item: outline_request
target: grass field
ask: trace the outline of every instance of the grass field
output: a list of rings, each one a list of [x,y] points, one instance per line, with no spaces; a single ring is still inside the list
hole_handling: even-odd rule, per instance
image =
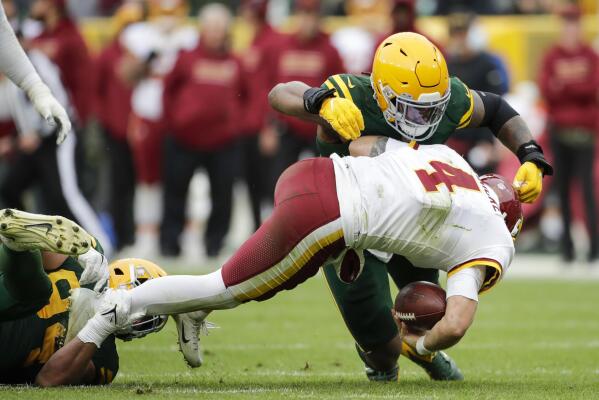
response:
[[[205,365],[197,370],[188,370],[177,351],[175,329],[171,323],[161,332],[141,340],[120,344],[121,370],[112,386],[103,388],[74,388],[43,390],[32,388],[0,388],[0,399],[164,399],[194,398],[207,399],[275,399],[290,398],[313,399],[493,399],[509,398],[526,399],[599,399],[599,288],[597,282],[507,281],[482,298],[476,322],[462,343],[450,351],[463,370],[466,381],[454,383],[431,382],[424,373],[405,359],[401,359],[401,383],[387,384],[369,383],[364,376],[351,339],[345,328],[321,277],[317,277],[294,291],[281,294],[271,301],[260,304],[255,303],[213,315],[211,320],[221,326],[202,341],[205,352]]]

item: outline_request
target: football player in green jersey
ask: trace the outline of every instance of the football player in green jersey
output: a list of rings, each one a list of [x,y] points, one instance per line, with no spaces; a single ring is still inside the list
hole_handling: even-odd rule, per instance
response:
[[[542,177],[553,173],[552,167],[544,158],[542,149],[534,140],[525,122],[512,107],[499,96],[470,89],[457,78],[449,76],[446,63],[441,52],[422,35],[406,32],[390,36],[380,44],[374,57],[372,72],[369,76],[346,74],[332,76],[320,87],[312,88],[301,82],[280,83],[271,90],[269,101],[272,107],[279,112],[317,123],[317,145],[322,156],[333,154],[349,155],[349,142],[363,135],[381,135],[380,144],[384,147],[386,138],[429,144],[443,143],[452,135],[465,128],[485,126],[518,157],[522,164],[514,178],[514,186],[522,202],[531,203],[538,197],[542,189]],[[344,320],[355,340],[358,353],[366,365],[366,374],[370,380],[398,380],[397,358],[403,354],[424,368],[433,380],[462,380],[463,376],[453,361],[443,351],[423,358],[403,342],[390,312],[392,304],[387,273],[399,288],[414,281],[423,280],[438,283],[438,271],[410,267],[409,262],[399,254],[388,260],[381,260],[371,253],[366,253],[366,266],[361,276],[350,286],[339,280],[331,265],[324,268],[326,278]]]
[[[132,288],[150,279],[167,274],[159,267],[148,261],[137,259],[125,259],[116,261],[109,266],[99,243],[75,223],[63,217],[27,213],[17,210],[0,210],[0,333],[0,384],[36,384],[42,386],[52,386],[72,384],[108,384],[115,378],[119,367],[119,359],[113,335],[100,343],[83,343],[76,337],[93,313],[96,294],[92,289],[100,290],[107,284],[114,288]],[[197,336],[200,329],[186,314],[175,316],[181,350],[187,363],[194,368],[200,366],[202,361]],[[139,320],[130,331],[118,333],[117,337],[126,340],[143,337],[149,333],[159,331],[166,322],[166,315]]]

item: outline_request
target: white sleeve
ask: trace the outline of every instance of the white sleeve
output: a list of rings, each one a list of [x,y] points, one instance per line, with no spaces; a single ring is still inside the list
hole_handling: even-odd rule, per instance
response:
[[[478,301],[478,294],[484,282],[486,271],[486,267],[482,266],[476,266],[478,267],[465,268],[448,277],[446,295],[447,298],[458,295],[477,301]]]
[[[7,18],[1,3],[0,4],[0,72],[4,74],[14,83],[22,89],[27,91],[35,84],[42,81],[20,45]]]
[[[385,152],[393,151],[399,149],[403,148],[409,145],[408,143],[397,140],[392,138],[388,138],[385,148]]]

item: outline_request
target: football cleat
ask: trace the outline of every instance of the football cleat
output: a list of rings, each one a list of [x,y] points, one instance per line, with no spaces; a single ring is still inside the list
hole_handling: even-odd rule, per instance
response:
[[[0,210],[0,238],[7,247],[15,251],[42,250],[66,255],[77,256],[85,253],[95,245],[95,239],[75,222],[63,217],[29,213],[14,209]]]
[[[365,352],[356,342],[355,347],[357,352],[359,356],[364,363],[365,369],[365,373],[369,381],[378,382],[397,382],[399,379],[399,364],[390,370],[386,371],[381,371],[377,370],[370,365]]]
[[[217,326],[202,319],[194,319],[192,316],[193,313],[172,315],[177,327],[178,335],[178,342],[179,348],[184,357],[184,359],[188,366],[192,368],[197,368],[201,366],[203,362],[199,338],[200,334],[208,335],[208,329],[216,328]]]
[[[418,365],[423,368],[432,380],[443,381],[460,381],[464,380],[464,376],[455,362],[443,351],[438,351],[427,356],[422,356],[416,353],[410,346],[403,342],[401,354],[405,356]]]

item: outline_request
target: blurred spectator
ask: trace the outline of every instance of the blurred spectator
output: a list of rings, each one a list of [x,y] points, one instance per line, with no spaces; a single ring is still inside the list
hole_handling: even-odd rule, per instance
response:
[[[128,51],[122,62],[122,71],[128,81],[134,86],[131,103],[132,112],[128,128],[128,140],[133,153],[137,183],[135,194],[134,215],[136,226],[136,241],[132,252],[141,256],[150,257],[157,255],[159,248],[159,229],[162,218],[163,200],[161,181],[163,151],[162,147],[165,133],[164,118],[163,92],[165,76],[171,71],[177,59],[179,51],[193,49],[197,44],[198,34],[196,29],[185,25],[188,8],[185,0],[149,0],[148,7],[149,20],[131,25],[124,30],[121,36],[121,45]]]
[[[477,23],[474,14],[466,13],[455,13],[449,16],[449,41],[445,51],[448,67],[450,74],[459,78],[471,89],[489,92],[504,96],[509,88],[508,75],[505,65],[498,56],[486,50],[486,34]],[[450,141],[450,145],[461,154],[465,154],[468,161],[479,174],[494,172],[499,161],[499,154],[494,137],[488,128],[478,128],[474,129],[465,129],[456,137]]]
[[[485,0],[487,1],[475,0],[438,0],[437,10],[437,14],[446,15],[450,14],[459,9],[468,11],[477,14],[498,14],[501,10],[501,3],[497,1],[493,1]],[[508,3],[508,9],[511,4]]]
[[[415,32],[425,36],[443,52],[443,49],[436,41],[417,29],[416,24],[416,0],[392,0],[391,21],[391,30],[388,32],[380,36],[376,44],[377,47],[384,39],[393,34],[404,32]],[[376,49],[377,48],[373,49],[373,55]]]
[[[593,191],[595,183],[593,168],[595,157],[595,149],[598,115],[599,58],[592,48],[583,41],[579,9],[575,6],[567,6],[560,14],[562,21],[562,30],[558,42],[545,54],[540,71],[540,87],[548,109],[548,121],[547,128],[550,133],[556,173],[556,183],[559,194],[563,224],[562,255],[566,261],[573,261],[575,254],[570,230],[571,220],[570,196],[573,180],[580,179],[586,211],[586,220],[589,233],[590,245],[588,256],[589,262],[597,258],[599,247],[597,232],[596,202]]]
[[[76,24],[69,16],[66,7],[66,0],[34,0],[30,10],[30,16],[43,23],[43,31],[29,44],[34,48],[43,51],[58,67],[65,86],[76,112],[77,119],[81,126],[85,124],[92,110],[93,65],[86,46]]]
[[[23,198],[25,191],[37,184],[43,193],[41,211],[46,214],[58,214],[75,220],[83,227],[100,240],[108,258],[112,252],[112,244],[98,217],[80,190],[77,175],[78,168],[75,163],[75,149],[77,138],[72,132],[59,147],[56,143],[56,128],[50,126],[37,112],[24,93],[11,83],[3,86],[2,94],[9,108],[12,119],[17,127],[19,135],[15,145],[16,149],[16,156],[0,186],[0,196],[6,207],[24,209]],[[27,52],[31,62],[57,99],[67,110],[73,111],[66,90],[61,80],[60,70],[41,52],[35,49]]]
[[[110,189],[108,209],[112,219],[116,237],[116,245],[118,250],[125,246],[134,244],[134,234],[133,205],[135,190],[135,170],[130,147],[127,138],[128,125],[131,115],[132,82],[128,81],[125,73],[126,51],[121,44],[122,32],[128,25],[142,20],[144,12],[141,4],[137,2],[128,2],[119,8],[113,18],[117,34],[113,41],[101,52],[96,61],[95,109],[97,117],[104,131],[106,139],[106,153],[109,165],[109,181]]]
[[[267,138],[273,136],[266,134],[262,137],[260,133],[266,129],[273,129],[266,123],[269,113],[267,98],[269,90],[276,84],[277,64],[277,59],[283,36],[272,28],[265,19],[269,0],[244,0],[241,5],[241,14],[251,27],[254,33],[254,38],[242,57],[248,88],[248,97],[244,109],[245,116],[241,134],[241,145],[243,165],[242,172],[248,187],[255,230],[261,225],[261,211],[263,202],[269,203],[273,195],[270,191],[270,185],[267,184],[272,162],[272,152],[267,143],[261,142],[260,138]]]
[[[219,254],[229,228],[232,208],[232,192],[238,158],[236,144],[240,112],[246,103],[244,83],[246,79],[242,69],[241,61],[232,54],[230,47],[231,14],[225,6],[215,3],[204,7],[200,14],[200,42],[196,49],[181,53],[172,71],[165,79],[164,101],[169,135],[165,143],[164,154],[164,212],[161,233],[161,248],[164,255],[177,256],[180,252],[179,238],[184,226],[187,194],[190,182],[197,167],[206,168],[209,177],[212,208],[205,234],[206,255],[213,257]]]
[[[320,86],[329,76],[344,72],[343,63],[337,51],[331,43],[329,36],[321,30],[320,0],[296,0],[296,14],[297,30],[286,38],[284,46],[279,55],[278,68],[278,82],[301,81],[310,86]],[[273,184],[287,167],[298,160],[302,152],[316,153],[315,143],[316,125],[291,117],[280,116],[278,143],[272,180]]]

